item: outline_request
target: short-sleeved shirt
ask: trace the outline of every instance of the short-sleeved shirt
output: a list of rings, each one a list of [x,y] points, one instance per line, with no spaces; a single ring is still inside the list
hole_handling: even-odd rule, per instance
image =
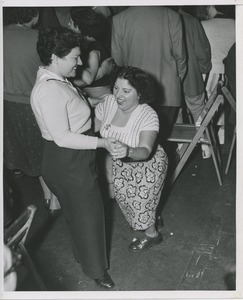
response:
[[[104,102],[100,103],[96,106],[95,113],[96,117],[101,121],[100,135],[105,138],[112,137],[119,141],[124,143],[131,147],[137,147],[139,143],[139,136],[142,131],[159,131],[159,121],[158,117],[156,113],[149,105],[145,104],[139,104],[134,110],[130,118],[125,126],[123,127],[116,126],[111,124],[111,122],[117,110],[118,105],[115,99],[114,95],[108,95]]]

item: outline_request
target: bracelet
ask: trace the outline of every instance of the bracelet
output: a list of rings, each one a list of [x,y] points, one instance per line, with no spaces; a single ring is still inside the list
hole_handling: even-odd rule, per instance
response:
[[[133,154],[135,150],[135,148],[128,147],[128,152],[127,157],[131,157]]]

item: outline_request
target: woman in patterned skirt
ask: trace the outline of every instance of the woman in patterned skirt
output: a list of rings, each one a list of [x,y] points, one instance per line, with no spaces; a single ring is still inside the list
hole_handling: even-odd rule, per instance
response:
[[[129,250],[133,252],[137,252],[145,250],[162,241],[162,236],[160,232],[157,232],[155,225],[156,217],[156,209],[159,203],[162,190],[167,172],[168,162],[167,156],[162,147],[156,143],[159,127],[159,122],[157,114],[148,104],[152,102],[154,94],[153,83],[150,77],[140,69],[133,67],[122,67],[118,69],[113,86],[113,95],[107,96],[104,102],[98,104],[95,111],[96,117],[96,130],[100,130],[101,137],[114,137],[117,141],[117,152],[106,159],[107,173],[112,173],[108,181],[112,186],[111,190],[123,213],[126,219],[132,228],[136,230],[144,230],[144,235],[141,239],[137,239],[129,245]]]

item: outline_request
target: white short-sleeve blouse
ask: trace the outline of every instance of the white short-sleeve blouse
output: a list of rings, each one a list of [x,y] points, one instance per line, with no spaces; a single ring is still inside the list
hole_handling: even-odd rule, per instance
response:
[[[159,131],[159,120],[157,114],[149,105],[145,104],[140,104],[136,107],[126,125],[127,126],[121,127],[112,125],[112,121],[117,110],[118,106],[116,101],[114,95],[110,95],[106,97],[105,102],[100,103],[96,106],[95,113],[96,117],[101,121],[100,135],[105,138],[112,137],[123,143],[124,143],[131,147],[137,147],[139,143],[139,136],[142,131]]]

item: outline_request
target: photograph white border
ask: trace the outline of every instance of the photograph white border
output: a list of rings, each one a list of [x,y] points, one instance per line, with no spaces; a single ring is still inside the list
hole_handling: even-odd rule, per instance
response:
[[[1,41],[0,56],[1,61],[0,66],[1,70],[0,74],[0,87],[3,92],[3,76],[2,68],[3,64],[2,45],[2,7],[7,6],[101,6],[128,6],[175,5],[236,5],[236,42],[237,88],[237,94],[236,98],[240,100],[237,103],[237,158],[236,181],[236,241],[237,254],[236,275],[236,291],[154,291],[108,292],[84,292],[80,291],[74,292],[3,292],[3,269],[1,266],[0,275],[0,299],[87,299],[184,299],[243,299],[243,224],[241,220],[243,212],[243,181],[242,177],[243,159],[243,134],[241,134],[243,110],[243,82],[242,78],[243,64],[243,0],[227,1],[217,0],[213,1],[207,0],[202,1],[200,0],[195,1],[185,0],[163,0],[151,1],[145,0],[135,1],[123,0],[122,3],[118,1],[80,0],[21,0],[2,0],[1,5],[0,18],[1,22],[0,41]],[[3,146],[0,141],[0,153],[1,157],[0,161],[1,171],[3,168],[3,164],[2,160],[3,154]],[[0,172],[0,188],[3,192],[3,187],[2,172]],[[0,253],[3,263],[3,246],[0,242]],[[3,107],[0,105],[1,120],[3,120]],[[2,135],[3,129],[3,125],[0,121],[0,132]],[[3,210],[1,207],[0,211],[1,220],[3,220]],[[0,235],[2,241],[3,239],[3,230],[0,230]],[[1,192],[1,201],[3,196]]]

